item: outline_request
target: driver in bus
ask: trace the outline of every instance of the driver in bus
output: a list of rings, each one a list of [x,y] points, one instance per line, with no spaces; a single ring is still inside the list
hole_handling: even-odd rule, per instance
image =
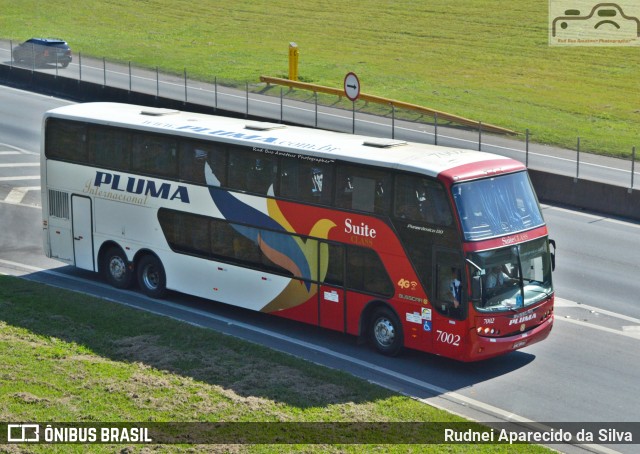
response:
[[[461,282],[459,278],[459,270],[453,266],[451,269],[451,278],[449,288],[449,292],[450,304],[449,311],[451,316],[458,317],[461,315],[462,308],[460,303],[461,295]]]
[[[513,280],[510,276],[503,271],[500,266],[493,266],[490,270],[486,277],[486,287],[489,289],[493,289],[497,287],[501,287],[507,283]]]

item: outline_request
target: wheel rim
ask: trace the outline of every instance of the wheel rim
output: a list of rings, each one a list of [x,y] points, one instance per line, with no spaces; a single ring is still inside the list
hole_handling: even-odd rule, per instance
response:
[[[154,290],[158,288],[159,282],[159,274],[156,269],[153,265],[148,265],[144,267],[143,274],[143,281],[145,286],[149,289]]]
[[[396,335],[395,331],[395,327],[389,319],[385,318],[381,318],[376,321],[374,328],[374,332],[375,338],[378,344],[384,347],[388,347],[393,344]]]
[[[126,268],[126,264],[122,258],[117,256],[115,256],[110,259],[109,264],[109,270],[110,274],[114,279],[119,280],[123,280],[127,272]]]

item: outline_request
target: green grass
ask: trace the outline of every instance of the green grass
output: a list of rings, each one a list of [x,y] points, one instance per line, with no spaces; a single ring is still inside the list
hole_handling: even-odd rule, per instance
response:
[[[0,421],[85,422],[407,422],[444,422],[455,424],[463,419],[340,372],[328,369],[225,335],[88,296],[11,277],[0,276]],[[465,445],[405,445],[380,447],[351,445],[334,446],[324,445],[246,445],[227,447],[165,445],[163,450],[193,452],[231,450],[235,452],[368,452],[376,449],[382,452],[466,451]],[[478,452],[549,452],[540,447],[525,445],[477,445]],[[67,452],[72,448],[84,453],[88,446],[54,445],[21,446],[20,452]],[[92,445],[92,452],[116,452],[126,446]],[[17,445],[0,446],[0,451],[17,452]],[[135,452],[141,446],[130,445],[125,452]]]
[[[1,33],[6,39],[20,40],[33,36],[58,36],[67,39],[75,52],[164,69],[181,74],[185,67],[191,77],[256,82],[260,75],[288,77],[288,42],[296,42],[300,50],[299,72],[302,81],[340,88],[348,70],[358,73],[364,93],[402,100],[523,132],[529,128],[535,141],[573,147],[580,135],[584,150],[629,157],[632,146],[638,146],[640,53],[633,47],[548,47],[548,2],[514,1],[507,4],[486,0],[449,1],[367,0],[346,3],[338,0],[316,0],[293,3],[287,0],[215,2],[193,2],[185,0],[106,1],[90,0],[68,4],[2,0]]]

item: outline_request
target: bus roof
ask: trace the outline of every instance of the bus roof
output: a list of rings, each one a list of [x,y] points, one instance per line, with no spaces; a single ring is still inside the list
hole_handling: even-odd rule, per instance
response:
[[[441,178],[453,182],[480,178],[501,173],[508,173],[526,169],[522,163],[509,158],[490,153],[418,143],[408,142],[328,131],[324,130],[240,119],[118,103],[83,103],[64,106],[48,111],[45,115],[45,119],[52,116],[73,120],[172,134],[194,138],[205,138],[212,137],[221,142],[249,145],[261,149],[300,154],[328,160],[341,160],[414,172]]]

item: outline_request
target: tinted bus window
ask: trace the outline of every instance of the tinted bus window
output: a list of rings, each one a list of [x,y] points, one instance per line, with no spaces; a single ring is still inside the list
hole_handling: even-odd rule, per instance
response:
[[[210,237],[210,224],[208,218],[187,213],[168,210],[160,210],[158,216],[167,241],[169,245],[173,250],[192,255],[207,257],[212,256]]]
[[[46,132],[45,155],[49,158],[75,162],[84,163],[88,161],[87,139],[86,128],[85,124],[77,122],[72,122],[64,120],[48,119],[46,125]]]
[[[150,175],[168,177],[177,177],[177,153],[178,147],[177,140],[168,136],[144,134],[136,134],[133,136],[132,149],[132,170],[141,172]]]
[[[316,163],[295,158],[287,158],[282,160],[280,170],[280,196],[290,198],[309,203],[314,203],[326,205],[331,204],[332,198],[333,181],[332,174],[332,166],[320,163]]]
[[[318,280],[314,271],[317,261],[318,241],[313,239],[304,239],[299,236],[230,223],[226,221],[162,208],[157,215],[169,247],[176,252],[235,263],[277,274],[285,275],[307,280]]]
[[[205,142],[195,141],[183,141],[180,146],[179,169],[179,179],[185,181],[198,184],[209,184],[217,186],[226,186],[226,154],[220,145]]]
[[[453,217],[443,188],[438,182],[417,176],[401,174],[396,177],[396,182],[394,206],[394,215],[399,218],[417,222],[435,224],[448,226],[452,223]]]
[[[337,172],[336,189],[336,206],[341,208],[357,210],[381,214],[385,214],[389,213],[390,206],[391,172],[346,165],[340,165]]]
[[[124,130],[114,128],[98,126],[91,126],[89,129],[89,147],[90,153],[96,166],[115,169],[123,171],[130,171],[131,142],[131,133]]]
[[[373,250],[353,247],[349,247],[347,253],[347,265],[348,269],[347,276],[347,287],[353,290],[389,296],[393,294],[393,285],[379,257]]]
[[[242,147],[231,147],[229,151],[229,172],[228,187],[239,190],[265,195],[276,181],[277,163],[277,159],[260,152],[248,151]]]
[[[321,243],[320,248],[320,271],[325,273],[324,279],[320,275],[320,280],[324,283],[341,287],[344,286],[345,258],[344,246],[331,243]]]

